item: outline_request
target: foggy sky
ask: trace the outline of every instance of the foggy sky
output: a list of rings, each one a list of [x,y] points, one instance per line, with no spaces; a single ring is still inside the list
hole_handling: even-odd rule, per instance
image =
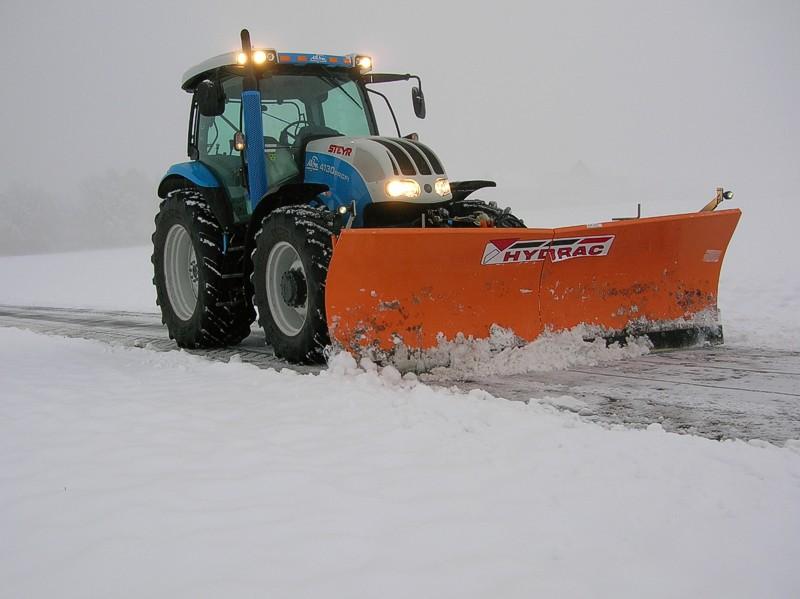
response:
[[[5,0],[0,5],[0,59],[5,80],[1,97],[4,143],[0,145],[0,189],[26,181],[73,202],[82,178],[111,169],[136,169],[155,182],[170,164],[184,160],[189,95],[179,89],[180,75],[190,66],[220,52],[236,49],[239,29],[249,27],[255,44],[285,50],[372,54],[378,71],[413,72],[422,75],[429,117],[419,122],[412,115],[408,84],[393,84],[392,94],[404,134],[415,130],[441,157],[451,179],[492,178],[525,204],[525,214],[548,199],[524,193],[583,162],[597,176],[623,180],[618,193],[636,198],[647,187],[655,200],[679,210],[697,208],[710,198],[717,184],[736,189],[740,206],[787,196],[800,184],[800,2],[489,2],[302,2],[40,2]]]

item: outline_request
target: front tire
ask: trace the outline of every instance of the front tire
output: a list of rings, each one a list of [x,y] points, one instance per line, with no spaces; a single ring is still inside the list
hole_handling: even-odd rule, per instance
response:
[[[331,238],[335,231],[334,215],[325,209],[306,206],[290,206],[276,209],[263,219],[261,228],[256,235],[255,248],[252,255],[253,269],[252,280],[260,324],[264,330],[267,343],[272,346],[276,356],[297,363],[317,363],[324,360],[323,350],[330,342],[325,311],[325,286],[332,249]]]
[[[162,312],[162,322],[167,326],[170,337],[182,348],[212,348],[238,344],[248,336],[255,314],[245,282],[243,268],[243,247],[238,258],[230,254],[226,256],[222,251],[222,230],[204,198],[202,190],[182,189],[171,192],[161,205],[155,220],[156,229],[152,237],[154,250],[152,259],[158,304]]]

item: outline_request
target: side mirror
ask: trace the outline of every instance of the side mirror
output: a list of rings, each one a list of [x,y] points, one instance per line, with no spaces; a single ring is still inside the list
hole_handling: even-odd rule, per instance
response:
[[[197,87],[195,93],[200,114],[207,117],[214,117],[222,115],[225,107],[224,96],[221,86],[209,80],[203,80]]]
[[[414,111],[417,117],[421,119],[424,119],[426,115],[426,109],[424,95],[420,87],[412,87],[412,100]]]

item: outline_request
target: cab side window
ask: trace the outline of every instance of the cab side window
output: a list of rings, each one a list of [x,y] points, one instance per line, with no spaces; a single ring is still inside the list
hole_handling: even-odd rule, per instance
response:
[[[214,117],[200,116],[198,137],[197,141],[199,160],[211,169],[228,192],[237,219],[247,218],[248,208],[242,178],[242,169],[241,154],[233,147],[234,134],[241,129],[241,106],[242,78],[233,76],[223,81],[222,85],[225,96],[225,108],[222,115]]]
[[[225,109],[222,115],[215,117],[200,116],[200,133],[198,142],[200,158],[210,157],[240,155],[233,147],[234,134],[241,128],[241,99],[242,85],[241,78],[236,77],[225,80],[222,84],[225,96]]]
[[[300,170],[296,161],[290,149],[293,138],[285,136],[281,141],[281,133],[289,126],[289,132],[296,135],[297,129],[303,124],[296,124],[290,127],[291,123],[305,122],[306,118],[304,105],[298,100],[291,99],[282,101],[262,100],[262,123],[263,127],[268,185],[270,189],[287,181],[297,176]]]

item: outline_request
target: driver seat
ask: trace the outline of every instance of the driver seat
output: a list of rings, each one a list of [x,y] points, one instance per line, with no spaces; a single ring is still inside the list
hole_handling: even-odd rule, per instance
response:
[[[264,144],[265,158],[269,188],[271,189],[286,182],[295,177],[301,172],[296,163],[289,147],[280,144],[276,138],[269,136],[264,136]]]

